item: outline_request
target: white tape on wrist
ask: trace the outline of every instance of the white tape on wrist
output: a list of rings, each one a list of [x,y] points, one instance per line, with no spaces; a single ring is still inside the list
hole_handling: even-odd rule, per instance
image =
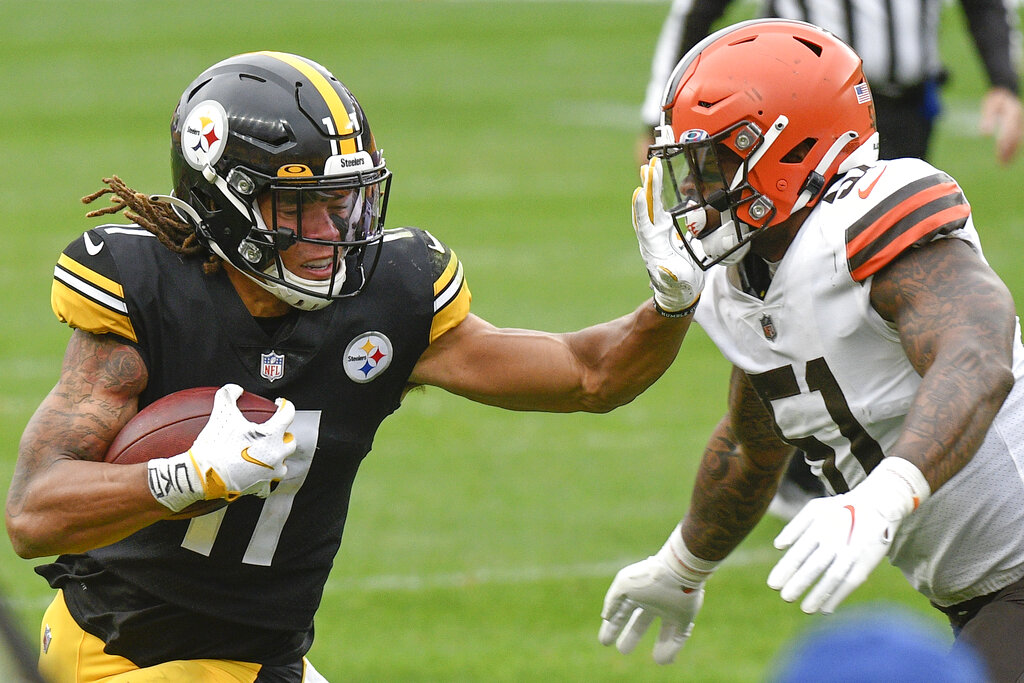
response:
[[[931,494],[930,486],[921,471],[911,462],[903,458],[893,456],[884,458],[860,486],[868,486],[872,495],[877,495],[879,500],[888,502],[896,506],[894,511],[901,519],[918,508]]]
[[[710,561],[693,555],[686,546],[681,534],[681,525],[677,525],[659,553],[672,570],[677,574],[684,585],[690,588],[697,588],[707,580],[719,565],[721,561]]]
[[[148,462],[148,482],[150,491],[156,500],[174,512],[178,512],[195,502],[205,499],[204,489],[190,453],[186,452],[170,458],[153,459]]]

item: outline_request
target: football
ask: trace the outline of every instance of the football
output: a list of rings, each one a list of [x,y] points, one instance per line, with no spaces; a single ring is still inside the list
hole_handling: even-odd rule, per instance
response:
[[[170,457],[188,451],[209,419],[218,387],[198,387],[179,391],[160,398],[137,413],[122,429],[111,444],[105,457],[106,462],[118,464],[137,464],[156,458]],[[277,406],[273,401],[245,391],[237,400],[237,406],[248,420],[259,423],[266,421],[276,412]],[[209,513],[226,505],[229,501],[217,499],[197,502],[170,516],[169,519],[186,519]]]

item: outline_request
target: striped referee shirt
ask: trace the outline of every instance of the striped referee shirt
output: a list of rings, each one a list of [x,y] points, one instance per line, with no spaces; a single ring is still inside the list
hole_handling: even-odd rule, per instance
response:
[[[762,16],[802,20],[825,28],[852,46],[863,60],[865,74],[876,95],[898,96],[903,91],[940,76],[943,70],[939,54],[938,35],[942,0],[765,0],[760,3]],[[664,85],[679,59],[694,45],[709,34],[713,23],[723,15],[732,0],[674,0],[658,39],[642,112],[643,121],[650,126],[658,125]],[[1018,93],[1017,63],[1020,57],[1021,42],[1014,0],[959,0],[967,18],[973,40],[982,60],[991,85],[1005,87]]]

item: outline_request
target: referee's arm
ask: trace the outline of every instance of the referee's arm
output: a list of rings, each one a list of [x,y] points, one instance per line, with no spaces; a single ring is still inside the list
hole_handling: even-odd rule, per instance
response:
[[[995,135],[995,155],[1001,164],[1006,165],[1013,161],[1024,137],[1024,107],[1020,99],[1019,74],[1016,67],[1021,50],[1021,38],[1016,11],[1012,0],[961,0],[973,40],[983,61],[991,86],[983,98],[981,108],[980,129],[982,133]]]

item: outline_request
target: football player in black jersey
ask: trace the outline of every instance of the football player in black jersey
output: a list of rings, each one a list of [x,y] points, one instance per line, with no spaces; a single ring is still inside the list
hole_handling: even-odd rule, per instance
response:
[[[656,296],[626,316],[573,333],[560,334],[496,328],[472,314],[463,268],[453,251],[424,229],[383,229],[392,177],[360,106],[345,86],[319,64],[294,54],[263,52],[234,56],[207,69],[186,88],[172,118],[173,195],[146,197],[114,177],[86,202],[111,193],[113,204],[90,215],[126,212],[131,225],[102,225],[83,234],[63,251],[54,270],[52,305],[56,316],[73,328],[59,380],[26,426],[6,507],[7,530],[21,557],[59,556],[36,570],[58,591],[43,620],[40,667],[53,680],[140,682],[161,680],[322,681],[304,657],[312,642],[314,616],[344,529],[353,478],[382,420],[394,411],[412,385],[433,385],[480,402],[511,409],[605,412],[632,399],[658,378],[675,357],[702,288],[703,273],[649,221],[653,199],[640,192],[634,196],[634,223]],[[220,386],[210,420],[190,450],[135,465],[108,465],[103,458],[115,435],[137,411],[171,392],[198,386]],[[256,430],[234,404],[243,390],[278,399],[278,413]],[[233,501],[215,512],[181,521],[166,518],[201,499]]]

